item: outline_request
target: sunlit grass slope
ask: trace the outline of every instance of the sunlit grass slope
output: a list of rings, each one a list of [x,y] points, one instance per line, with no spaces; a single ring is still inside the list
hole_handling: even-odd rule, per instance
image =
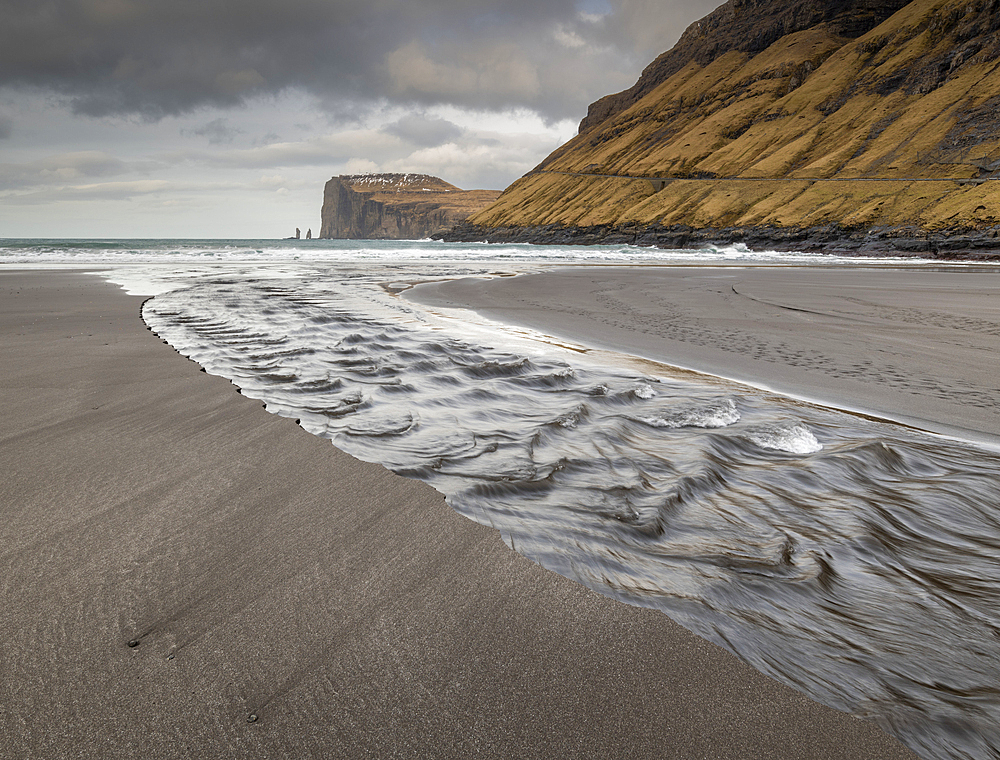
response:
[[[1000,180],[1000,143],[1000,2],[992,0],[914,0],[855,40],[838,35],[835,25],[825,22],[783,36],[756,54],[731,49],[703,66],[693,59],[631,105],[586,128],[469,221],[487,227],[569,226],[654,224],[715,228],[751,226],[804,227],[834,224],[850,228],[915,227],[927,230],[992,228],[1000,224]],[[650,183],[634,177],[664,178]]]

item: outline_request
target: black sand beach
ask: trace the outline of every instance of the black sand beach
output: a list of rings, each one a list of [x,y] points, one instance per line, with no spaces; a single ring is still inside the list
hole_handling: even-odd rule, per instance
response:
[[[432,488],[354,459],[238,394],[228,382],[202,373],[147,331],[138,317],[140,301],[91,276],[57,272],[0,274],[0,383],[4,397],[0,541],[0,628],[3,632],[0,755],[6,758],[341,757],[904,758],[913,755],[871,723],[821,706],[772,681],[655,612],[621,605],[537,566],[505,547],[496,533],[453,513]]]
[[[423,285],[406,293],[407,297],[431,306],[469,308],[498,321],[525,326],[552,335],[745,382],[821,403],[876,414],[930,431],[1000,444],[1000,386],[996,363],[1000,350],[1000,268],[921,268],[814,266],[647,267],[579,267],[510,278],[468,279]]]

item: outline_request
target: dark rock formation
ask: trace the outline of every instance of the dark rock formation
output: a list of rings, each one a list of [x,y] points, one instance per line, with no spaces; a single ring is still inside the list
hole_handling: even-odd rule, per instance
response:
[[[450,242],[531,243],[541,245],[631,245],[678,249],[704,248],[742,244],[753,250],[798,251],[802,252],[865,256],[930,257],[951,260],[1000,261],[1000,228],[980,231],[947,230],[931,233],[914,227],[855,229],[832,225],[797,228],[763,227],[697,228],[684,225],[600,225],[581,227],[551,225],[532,227],[484,227],[465,222],[435,237]]]
[[[500,195],[499,191],[480,190],[464,191],[437,178],[418,174],[378,174],[333,177],[325,186],[320,238],[349,239],[421,239],[444,231],[492,203]]]

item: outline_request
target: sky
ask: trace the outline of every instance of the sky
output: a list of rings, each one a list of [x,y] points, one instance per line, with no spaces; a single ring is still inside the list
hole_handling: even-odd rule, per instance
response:
[[[369,172],[429,173],[464,188],[503,189],[574,135],[591,101],[631,86],[648,63],[671,47],[686,27],[719,5],[716,0],[28,0],[4,0],[0,6],[0,237],[278,238],[319,228],[323,186],[331,176]]]

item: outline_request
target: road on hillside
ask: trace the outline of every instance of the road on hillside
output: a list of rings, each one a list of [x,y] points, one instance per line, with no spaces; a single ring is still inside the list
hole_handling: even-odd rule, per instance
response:
[[[539,174],[543,173],[600,178],[612,178],[649,181],[653,183],[664,183],[676,181],[702,181],[706,182],[729,181],[763,182],[782,181],[825,182],[951,182],[977,185],[989,181],[998,181],[1000,177],[961,178],[953,177],[928,178],[924,177],[857,177],[853,178],[789,177],[688,177],[670,176],[660,177],[548,170],[538,170],[529,174]]]

